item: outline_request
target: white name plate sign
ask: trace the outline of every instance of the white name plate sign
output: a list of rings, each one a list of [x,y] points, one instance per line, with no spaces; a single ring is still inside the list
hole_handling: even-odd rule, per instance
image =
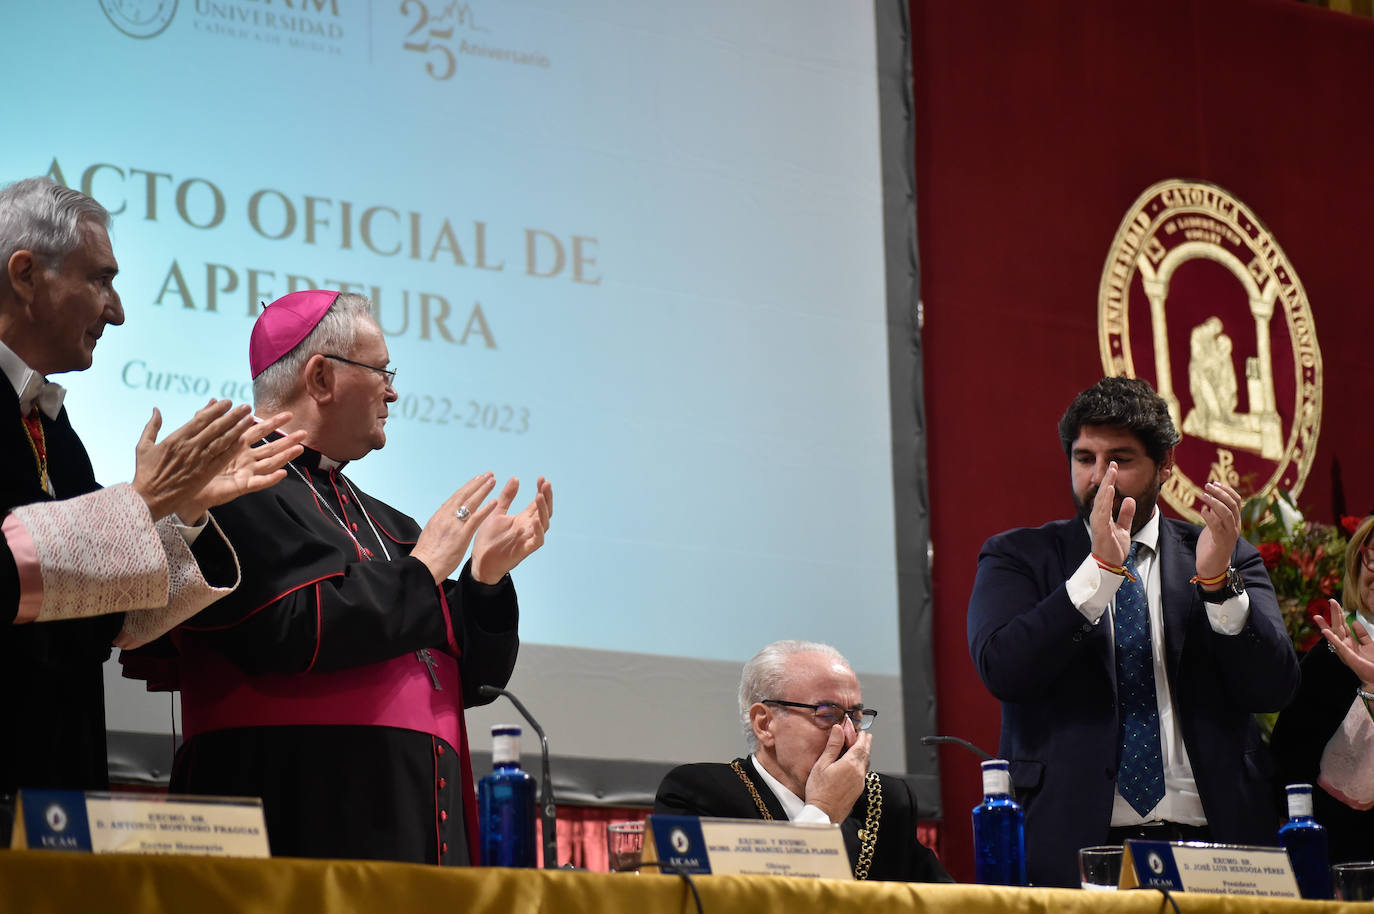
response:
[[[1296,899],[1301,897],[1287,852],[1281,848],[1210,844],[1195,842],[1174,843],[1150,841],[1128,840],[1125,844],[1120,888],[1146,887],[1194,893]]]
[[[270,856],[261,802],[257,799],[173,796],[51,790],[21,790],[17,797],[11,846],[17,849],[46,849],[103,853],[156,854],[266,858]]]
[[[824,824],[797,824],[784,821],[702,818],[688,816],[652,815],[648,818],[644,859],[672,865],[688,872],[730,875],[760,875],[853,880],[853,874],[840,826]]]

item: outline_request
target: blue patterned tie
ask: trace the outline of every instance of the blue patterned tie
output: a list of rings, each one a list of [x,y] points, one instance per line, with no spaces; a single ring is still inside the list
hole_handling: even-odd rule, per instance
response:
[[[1149,612],[1144,583],[1136,567],[1137,554],[1142,544],[1134,541],[1124,566],[1137,580],[1125,579],[1116,592],[1114,618],[1115,656],[1121,737],[1121,758],[1118,777],[1118,790],[1138,814],[1146,817],[1165,795],[1157,698],[1152,651]]]

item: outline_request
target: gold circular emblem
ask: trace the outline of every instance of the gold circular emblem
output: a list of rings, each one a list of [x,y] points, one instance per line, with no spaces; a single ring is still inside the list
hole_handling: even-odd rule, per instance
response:
[[[1315,454],[1321,420],[1322,362],[1308,298],[1298,276],[1275,238],[1242,202],[1212,184],[1172,179],[1148,187],[1127,212],[1105,261],[1099,291],[1099,344],[1105,375],[1141,377],[1155,384],[1183,438],[1175,452],[1175,468],[1160,494],[1180,515],[1198,521],[1201,486],[1210,481],[1227,482],[1248,497],[1282,489],[1297,494],[1303,488]]]
[[[98,0],[110,23],[130,37],[141,39],[153,38],[162,33],[171,22],[176,12],[178,0]]]

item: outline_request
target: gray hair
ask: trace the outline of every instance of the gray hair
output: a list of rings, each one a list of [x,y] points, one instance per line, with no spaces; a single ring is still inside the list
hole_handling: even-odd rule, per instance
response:
[[[82,243],[81,222],[90,220],[108,229],[110,216],[104,206],[88,196],[41,176],[14,182],[0,190],[0,264],[7,264],[16,251],[27,250],[39,256],[47,268],[60,268],[66,256]]]
[[[823,643],[799,640],[781,640],[765,646],[744,665],[738,692],[739,709],[748,748],[751,753],[757,751],[758,743],[750,722],[749,709],[755,704],[767,699],[775,699],[783,694],[788,683],[788,661],[797,654],[817,653],[839,662],[853,670],[846,658],[835,647]]]
[[[312,355],[322,354],[349,355],[356,343],[359,320],[373,321],[372,304],[366,297],[353,293],[340,293],[316,326],[288,353],[262,371],[253,381],[253,391],[255,410],[278,411],[292,401],[299,391],[301,370]]]

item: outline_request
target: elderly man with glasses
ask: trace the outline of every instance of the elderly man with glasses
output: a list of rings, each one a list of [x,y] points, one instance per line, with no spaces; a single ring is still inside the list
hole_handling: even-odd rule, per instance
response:
[[[847,660],[833,646],[805,641],[778,641],[762,649],[744,665],[739,691],[740,713],[751,755],[728,764],[702,763],[680,766],[667,773],[655,798],[654,813],[840,824],[856,878],[892,881],[952,882],[933,853],[916,840],[917,805],[905,781],[867,771],[876,711],[863,706],[860,685]]]
[[[0,693],[4,694],[5,751],[0,754],[0,795],[22,788],[107,789],[108,781],[103,665],[117,637],[121,645],[146,641],[236,587],[237,571],[233,553],[206,511],[239,494],[274,484],[285,471],[280,467],[301,449],[289,437],[270,448],[249,450],[251,427],[247,408],[213,400],[182,427],[156,442],[162,416],[156,411],[136,443],[134,482],[101,489],[85,446],[68,416],[65,391],[48,376],[88,370],[104,332],[125,322],[124,308],[113,283],[120,270],[107,232],[111,214],[94,199],[45,178],[31,178],[0,188],[0,413],[9,412],[0,426],[0,515],[5,515],[0,531]]]
[[[518,653],[518,607],[509,572],[542,545],[552,510],[552,489],[542,478],[528,507],[508,514],[519,485],[513,478],[497,493],[494,474],[482,472],[452,494],[424,526],[360,489],[345,472],[351,462],[385,445],[388,408],[397,399],[386,341],[363,296],[315,290],[292,293],[266,307],[255,325],[249,347],[255,404],[261,410],[291,404],[291,428],[305,431],[305,449],[276,490],[235,500],[215,513],[242,559],[241,591],[186,623],[177,631],[185,742],[176,758],[171,786],[179,792],[262,797],[271,849],[275,855],[383,859],[446,865],[474,863],[478,846],[475,799],[464,718],[481,684],[506,685]]]

